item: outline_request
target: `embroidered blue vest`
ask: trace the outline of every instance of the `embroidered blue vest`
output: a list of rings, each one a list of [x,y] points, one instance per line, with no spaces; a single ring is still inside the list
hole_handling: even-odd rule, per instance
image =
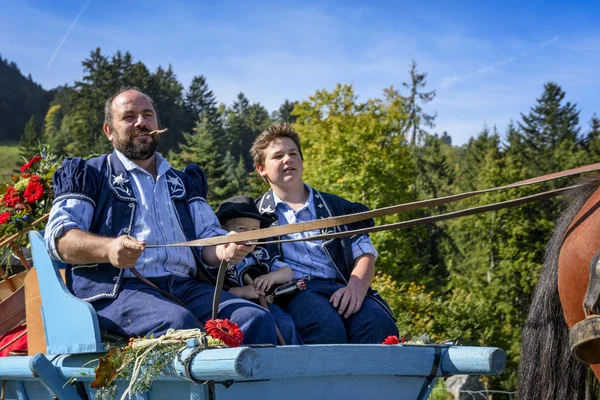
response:
[[[318,219],[326,218],[368,211],[368,207],[360,203],[352,202],[335,195],[319,191],[313,188],[315,211]],[[322,243],[322,247],[329,256],[346,285],[354,267],[351,237],[347,237],[330,239]],[[275,204],[272,188],[266,193],[255,201],[260,213],[268,215],[276,219],[272,226],[279,225],[277,213],[275,211]],[[320,230],[320,234],[327,234],[371,227],[375,225],[374,220],[370,219],[346,225],[333,227]],[[395,319],[388,305],[375,290],[369,288],[367,295],[377,302]],[[268,252],[273,258],[279,257],[285,261],[285,256],[282,252],[281,243],[266,245]]]
[[[109,155],[104,155],[85,161],[80,158],[67,158],[53,176],[53,184],[55,195],[55,200],[71,198],[89,202],[94,208],[90,232],[99,236],[114,237],[130,234],[133,228],[137,203],[127,170],[114,152]],[[189,205],[193,202],[205,199],[208,193],[207,179],[199,166],[191,164],[182,172],[171,168],[166,174],[169,192],[178,221],[187,240],[195,240],[195,229]],[[87,265],[67,265],[67,286],[74,295],[86,301],[92,301],[104,298],[115,298],[123,276],[123,269],[117,268],[108,263]],[[201,248],[191,247],[200,279],[211,280],[202,262]]]

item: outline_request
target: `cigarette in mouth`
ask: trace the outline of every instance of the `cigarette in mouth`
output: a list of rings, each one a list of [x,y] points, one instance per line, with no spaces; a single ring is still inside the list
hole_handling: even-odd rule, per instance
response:
[[[151,135],[158,134],[156,135],[162,134],[168,131],[168,128],[164,128],[166,129],[158,130],[154,130],[150,132],[149,131],[149,135]]]

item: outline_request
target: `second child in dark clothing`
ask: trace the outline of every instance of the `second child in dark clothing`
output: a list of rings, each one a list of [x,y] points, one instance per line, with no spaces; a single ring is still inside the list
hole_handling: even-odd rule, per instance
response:
[[[228,266],[227,277],[225,284],[229,292],[244,299],[257,300],[259,296],[263,296],[275,286],[283,284],[293,279],[293,273],[290,267],[279,259],[271,258],[264,248],[257,246],[254,251],[243,259],[241,263]],[[230,232],[243,232],[256,230],[270,226],[273,222],[272,218],[264,216],[259,213],[254,201],[251,196],[236,196],[224,201],[219,207],[216,214],[223,228]],[[269,303],[268,307],[273,316],[286,344],[302,344],[291,316],[283,311],[278,305]],[[246,284],[244,277],[247,273],[253,280],[253,284]]]

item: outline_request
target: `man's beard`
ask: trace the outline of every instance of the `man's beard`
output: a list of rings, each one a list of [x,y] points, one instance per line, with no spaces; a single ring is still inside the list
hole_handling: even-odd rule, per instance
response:
[[[146,129],[140,129],[142,130],[137,130],[128,136],[128,138],[122,141],[119,139],[115,142],[114,147],[129,159],[132,160],[148,160],[155,152],[159,143],[159,139],[158,135],[151,135],[152,141],[148,143],[133,144],[135,143],[133,141],[136,135],[149,133],[150,131]]]

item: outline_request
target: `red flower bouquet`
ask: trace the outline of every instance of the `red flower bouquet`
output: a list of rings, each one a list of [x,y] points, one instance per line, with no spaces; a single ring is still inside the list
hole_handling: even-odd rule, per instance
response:
[[[51,206],[53,192],[51,187],[53,174],[60,164],[57,158],[49,153],[46,148],[42,148],[40,153],[24,163],[20,169],[21,175],[12,175],[9,185],[0,183],[0,239],[24,232],[29,227],[48,212]],[[17,245],[23,247],[27,244],[27,237],[23,235],[12,241]],[[32,228],[42,229],[45,224],[41,223]]]

